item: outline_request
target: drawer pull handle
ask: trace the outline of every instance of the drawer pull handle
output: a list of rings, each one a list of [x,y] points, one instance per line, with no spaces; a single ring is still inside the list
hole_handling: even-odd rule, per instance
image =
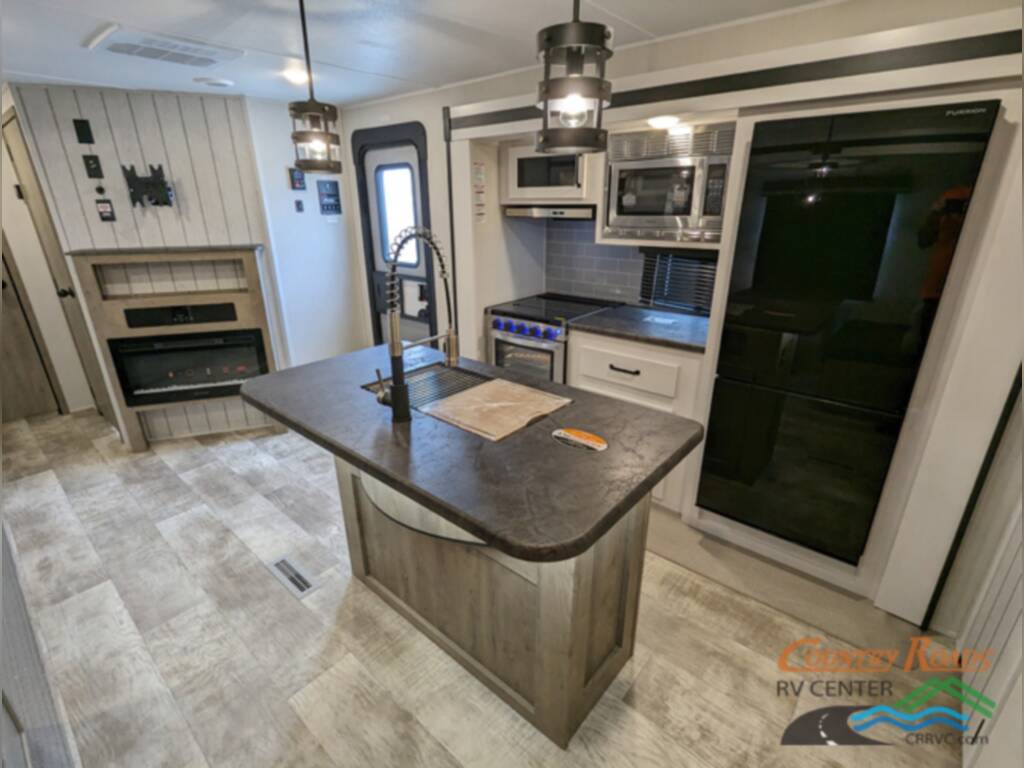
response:
[[[609,364],[609,369],[616,372],[623,373],[633,376],[638,376],[641,374],[641,370],[637,369],[635,370],[619,367],[613,364]]]

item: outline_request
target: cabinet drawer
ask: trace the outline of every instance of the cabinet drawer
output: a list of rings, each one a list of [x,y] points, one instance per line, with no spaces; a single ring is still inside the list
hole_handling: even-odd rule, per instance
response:
[[[637,355],[628,354],[590,346],[583,346],[580,351],[580,371],[583,376],[650,393],[669,399],[675,398],[678,383],[679,365],[654,360]]]

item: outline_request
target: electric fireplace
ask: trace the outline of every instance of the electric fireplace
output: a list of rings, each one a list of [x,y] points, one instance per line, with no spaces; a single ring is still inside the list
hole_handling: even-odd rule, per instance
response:
[[[268,372],[264,343],[260,329],[111,339],[108,342],[127,407],[151,405],[236,395],[246,379]]]

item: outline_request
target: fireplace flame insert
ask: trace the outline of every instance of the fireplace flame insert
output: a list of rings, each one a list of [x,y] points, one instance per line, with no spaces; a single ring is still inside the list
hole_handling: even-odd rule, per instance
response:
[[[236,395],[245,380],[268,372],[265,350],[261,331],[249,330],[112,339],[108,342],[126,404],[130,407]]]

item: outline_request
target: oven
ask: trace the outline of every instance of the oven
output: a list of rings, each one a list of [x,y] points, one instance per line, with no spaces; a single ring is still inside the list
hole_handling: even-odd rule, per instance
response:
[[[108,343],[126,404],[130,407],[236,395],[245,380],[269,371],[261,332],[257,330],[233,331],[110,339]]]
[[[674,134],[664,131],[649,131],[615,134],[609,138],[609,165],[606,180],[606,216],[604,231],[605,237],[686,242],[719,242],[721,234],[726,182],[734,135],[734,124],[699,127],[688,133]]]
[[[497,367],[545,380],[561,383],[565,382],[565,341],[560,329],[543,324],[516,323],[507,330],[490,325],[488,336],[488,363]],[[538,335],[532,335],[532,328],[538,328]],[[497,319],[493,322],[503,322]]]

